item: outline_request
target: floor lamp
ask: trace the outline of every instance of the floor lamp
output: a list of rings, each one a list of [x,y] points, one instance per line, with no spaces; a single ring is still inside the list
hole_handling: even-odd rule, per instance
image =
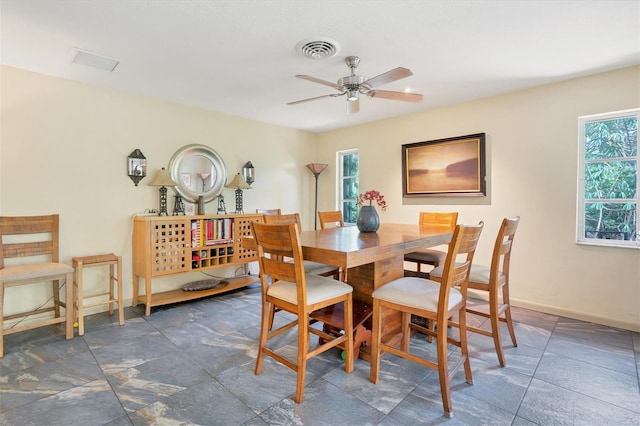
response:
[[[306,166],[313,174],[315,178],[315,199],[314,220],[315,218],[314,226],[314,230],[317,230],[317,223],[318,201],[318,177],[328,166],[328,164],[311,163],[306,165]]]

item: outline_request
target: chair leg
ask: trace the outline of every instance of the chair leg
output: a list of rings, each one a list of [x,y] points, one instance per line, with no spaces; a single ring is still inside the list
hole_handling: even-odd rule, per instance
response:
[[[513,322],[511,316],[510,310],[510,306],[508,306],[505,310],[504,312],[505,316],[505,321],[507,325],[510,336],[514,347],[517,347],[517,342],[514,329]]]
[[[74,329],[73,325],[74,313],[74,309],[73,302],[74,304],[73,281],[73,272],[69,272],[66,276],[65,305],[65,322],[66,340],[72,339],[74,336]]]
[[[435,321],[431,319],[428,320],[427,328],[433,333],[435,333],[436,325],[435,326]],[[428,343],[432,343],[433,341],[433,336],[431,335],[427,335],[427,341]]]
[[[344,346],[345,356],[345,372],[350,373],[354,371],[354,345],[353,314],[352,294],[349,294],[346,302],[344,302],[343,317],[343,322],[345,326],[345,342]]]
[[[4,283],[0,281],[0,358],[3,357],[3,339],[4,341],[3,323],[4,311],[3,313],[4,295]]]
[[[119,318],[119,325],[124,325],[124,309],[123,305],[122,282],[122,265],[121,256],[118,256],[117,267],[117,289],[118,293],[117,298]]]
[[[370,381],[375,384],[377,384],[379,379],[380,357],[381,330],[381,308],[379,300],[374,298],[373,300],[372,319],[372,330],[371,349],[370,372]]]
[[[74,290],[74,302],[77,308],[73,309],[74,316],[74,320],[78,325],[78,335],[83,337],[84,332],[83,289],[83,262],[78,262],[75,269],[75,285],[73,286]]]
[[[60,284],[59,280],[53,280],[52,283],[52,287],[54,307],[54,312],[55,318],[59,318],[61,314],[60,313]],[[66,289],[69,290],[70,284],[72,287],[72,282],[67,282],[66,284],[68,288]]]
[[[453,413],[451,400],[449,376],[447,345],[447,327],[442,325],[437,328],[437,338],[436,336],[438,370],[444,411],[445,416],[449,418],[453,418]]]
[[[276,311],[274,306],[272,305],[274,304],[268,304],[270,305],[269,310],[269,315],[268,313],[269,319],[268,326],[268,330],[272,330]]]
[[[497,294],[490,294],[490,314],[491,334],[493,338],[495,348],[499,362],[500,366],[504,367],[506,364],[502,347],[501,343],[500,328],[500,321],[498,307],[498,298]]]
[[[507,325],[510,336],[514,347],[517,347],[517,342],[514,329],[513,322],[511,316],[510,306],[509,295],[508,283],[502,287],[503,291],[503,304],[507,305],[504,312],[505,316],[505,321]]]
[[[298,315],[298,350],[297,373],[297,378],[295,398],[295,403],[301,403],[304,398],[304,387],[306,376],[306,369],[307,355],[309,351],[309,332],[308,328],[310,319],[307,314],[306,316]]]
[[[254,372],[256,375],[261,374],[263,365],[263,348],[265,347],[267,339],[267,335],[270,329],[271,324],[270,321],[271,315],[270,315],[273,311],[273,305],[267,302],[263,302],[262,307],[261,327],[258,345],[258,349],[256,359],[256,366]]]
[[[410,340],[411,334],[409,325],[411,321],[411,314],[407,312],[401,312],[401,329],[402,333],[401,342],[401,350],[405,352],[409,352],[410,346]]]
[[[473,380],[468,351],[467,325],[466,324],[466,307],[463,307],[459,312],[458,317],[460,340],[461,355],[464,357],[464,361],[465,379],[468,384],[473,384]]]
[[[114,287],[115,281],[114,268],[114,264],[110,264],[112,265],[109,265],[109,300],[114,300]],[[109,302],[108,305],[109,311],[109,315],[113,315],[114,311],[114,303],[116,302]]]

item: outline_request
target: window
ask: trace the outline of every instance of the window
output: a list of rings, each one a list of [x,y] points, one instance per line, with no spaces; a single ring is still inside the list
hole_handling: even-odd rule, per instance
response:
[[[640,183],[638,177],[638,138],[637,127],[640,109],[579,117],[579,174],[577,232],[577,243],[624,247],[640,247],[638,239],[638,196]]]
[[[358,212],[357,199],[359,192],[359,181],[358,177],[359,169],[359,157],[357,149],[356,150],[342,151],[338,152],[339,170],[339,196],[341,208],[343,215],[343,219],[345,223],[356,223]]]

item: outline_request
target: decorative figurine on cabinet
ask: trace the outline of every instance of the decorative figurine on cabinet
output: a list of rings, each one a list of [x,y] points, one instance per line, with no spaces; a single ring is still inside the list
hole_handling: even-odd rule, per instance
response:
[[[217,213],[220,214],[227,214],[226,207],[223,195],[221,193],[218,197],[218,204]]]

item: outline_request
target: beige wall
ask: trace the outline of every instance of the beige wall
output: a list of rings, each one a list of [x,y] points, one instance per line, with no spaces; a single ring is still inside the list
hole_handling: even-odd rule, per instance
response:
[[[512,290],[516,305],[640,331],[640,250],[579,246],[575,244],[576,173],[577,156],[577,116],[640,106],[640,68],[636,67],[384,121],[316,135],[176,104],[3,67],[1,73],[0,188],[0,215],[61,214],[61,259],[69,263],[72,256],[109,252],[123,254],[125,298],[131,299],[131,215],[158,206],[157,188],[148,186],[149,176],[136,188],[126,175],[126,156],[137,147],[148,157],[149,175],[168,163],[171,156],[180,146],[192,143],[207,143],[221,155],[232,175],[249,159],[256,166],[257,180],[245,195],[245,211],[273,207],[303,212],[304,228],[313,228],[313,178],[303,165],[312,162],[325,162],[332,166],[319,177],[319,209],[335,209],[336,150],[358,148],[361,160],[361,189],[379,189],[391,204],[381,221],[415,223],[420,210],[459,210],[462,224],[485,220],[485,230],[476,259],[486,263],[502,216],[519,214],[522,218],[514,248]],[[402,199],[401,182],[401,144],[480,132],[487,133],[488,196],[480,199],[444,198]],[[37,302],[36,291],[24,290],[6,296],[5,309],[14,310]],[[153,281],[160,289],[173,288],[193,277]],[[228,210],[233,211],[233,192],[225,189]],[[215,212],[215,202],[206,207]],[[367,102],[394,102],[372,99]]]
[[[504,216],[521,215],[512,258],[511,294],[515,305],[640,331],[640,250],[576,245],[577,116],[640,107],[640,68],[635,67],[476,101],[437,109],[398,118],[321,134],[318,141],[322,155],[318,160],[335,165],[335,151],[355,148],[359,149],[361,166],[360,190],[377,189],[386,196],[390,208],[380,216],[382,221],[414,223],[421,210],[460,211],[460,223],[486,222],[476,260],[488,264],[499,223]],[[488,194],[487,198],[436,198],[402,199],[401,144],[485,132],[487,137],[487,172]],[[335,188],[331,184],[335,167],[323,179],[320,210],[334,208]]]
[[[60,213],[60,243],[61,261],[71,264],[71,257],[113,252],[123,255],[124,298],[131,300],[131,249],[132,215],[148,208],[158,208],[158,187],[148,186],[156,171],[167,165],[175,151],[186,144],[199,143],[210,146],[221,155],[231,178],[250,159],[256,168],[256,180],[252,189],[244,192],[244,211],[251,212],[257,208],[282,207],[284,211],[302,211],[313,202],[313,175],[303,166],[315,160],[312,134],[149,98],[37,74],[3,66],[1,70],[0,214],[8,216]],[[36,286],[8,289],[5,298],[5,314],[37,305],[51,295]],[[140,148],[148,160],[148,176],[136,187],[127,175],[126,158],[136,148]],[[190,280],[201,279],[199,274],[175,279],[154,280],[159,289],[174,288]],[[234,190],[224,189],[228,212],[235,210]],[[106,268],[91,268],[86,273],[100,275],[92,282],[106,282]],[[217,205],[215,201],[206,205],[207,212],[215,213]],[[313,228],[313,212],[302,224]],[[173,210],[173,196],[168,196],[169,211]],[[228,277],[234,271],[215,271]]]

